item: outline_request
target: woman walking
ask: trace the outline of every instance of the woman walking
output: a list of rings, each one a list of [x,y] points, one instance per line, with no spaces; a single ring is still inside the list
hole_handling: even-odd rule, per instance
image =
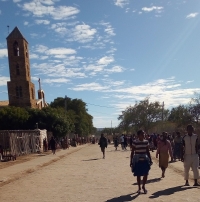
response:
[[[156,156],[157,159],[159,155],[159,167],[161,168],[162,172],[162,178],[166,177],[165,176],[165,173],[167,166],[168,168],[169,154],[171,158],[171,161],[173,161],[172,151],[171,144],[169,140],[167,140],[167,132],[163,132],[161,136],[160,135],[160,140],[158,146]]]
[[[146,184],[149,171],[152,164],[151,156],[150,155],[148,141],[144,139],[144,132],[143,130],[139,130],[137,133],[138,137],[139,138],[134,141],[133,140],[131,156],[130,157],[130,166],[135,177],[136,175],[137,177],[138,189],[137,193],[140,194],[141,192],[141,176],[143,176],[142,187],[144,193],[146,194],[147,192],[145,185]]]

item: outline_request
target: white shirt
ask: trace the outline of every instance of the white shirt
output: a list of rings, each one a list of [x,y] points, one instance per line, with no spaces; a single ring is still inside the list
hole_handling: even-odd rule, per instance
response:
[[[121,136],[120,138],[121,142],[124,142],[124,136]]]
[[[192,155],[197,153],[196,150],[196,143],[198,138],[196,134],[192,134],[192,136],[189,136],[187,133],[183,138],[183,142],[185,149],[185,154],[188,155],[188,154]]]

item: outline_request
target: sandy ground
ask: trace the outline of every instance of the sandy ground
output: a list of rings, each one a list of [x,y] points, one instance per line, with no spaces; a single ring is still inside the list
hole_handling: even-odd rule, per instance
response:
[[[190,187],[186,187],[182,186],[184,183],[181,169],[182,163],[178,162],[173,164],[178,164],[178,170],[171,164],[167,171],[165,179],[160,179],[160,175],[161,173],[156,160],[155,160],[150,172],[148,183],[146,187],[148,189],[148,193],[139,195],[136,194],[137,188],[136,181],[131,172],[129,165],[129,161],[130,151],[115,151],[112,145],[109,146],[106,152],[106,158],[102,160],[102,155],[98,146],[99,145],[90,145],[67,156],[58,161],[25,176],[9,184],[0,187],[0,202],[6,201],[11,202],[87,202],[116,202],[135,201],[146,202],[150,201],[183,202],[200,202],[200,189],[192,186]],[[190,185],[194,184],[191,180]]]

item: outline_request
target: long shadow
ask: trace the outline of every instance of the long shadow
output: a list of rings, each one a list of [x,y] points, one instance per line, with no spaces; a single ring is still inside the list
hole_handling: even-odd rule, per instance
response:
[[[147,180],[147,184],[158,182],[162,179],[160,178],[153,178],[155,179],[151,179]],[[135,185],[137,185],[137,183],[132,184]]]
[[[83,161],[91,161],[100,160],[100,158],[96,158],[92,159],[82,160]]]
[[[108,200],[105,202],[124,202],[131,201],[137,198],[139,195],[138,193],[131,193],[133,194],[124,195],[114,198]],[[130,196],[134,194],[135,194],[134,196]]]
[[[154,198],[158,198],[160,196],[166,195],[166,196],[174,194],[177,192],[184,191],[188,189],[198,188],[196,187],[191,187],[177,186],[178,187],[174,187],[159,191],[152,194],[152,196],[148,197],[152,199]]]

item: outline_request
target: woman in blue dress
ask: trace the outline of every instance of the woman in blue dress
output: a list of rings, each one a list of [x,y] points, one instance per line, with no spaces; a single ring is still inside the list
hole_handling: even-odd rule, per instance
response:
[[[149,150],[149,145],[148,140],[145,140],[144,137],[144,132],[143,130],[139,130],[137,133],[138,137],[139,138],[134,141],[133,140],[132,150],[130,158],[130,165],[132,169],[133,174],[137,177],[138,189],[138,194],[142,193],[141,192],[141,176],[143,176],[142,187],[143,192],[146,194],[147,192],[145,185],[146,184],[149,171],[152,164],[152,162]]]

